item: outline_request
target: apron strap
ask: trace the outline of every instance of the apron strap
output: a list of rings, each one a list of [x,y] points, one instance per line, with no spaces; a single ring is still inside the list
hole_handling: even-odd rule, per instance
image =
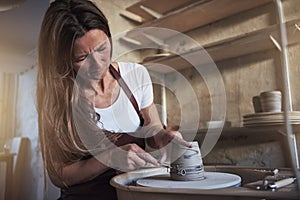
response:
[[[140,126],[143,126],[144,122],[144,120],[142,116],[138,107],[137,101],[136,100],[134,96],[128,86],[124,80],[121,76],[119,72],[111,65],[109,66],[109,70],[112,75],[117,81],[120,86],[123,90],[128,98],[132,104],[140,119]]]

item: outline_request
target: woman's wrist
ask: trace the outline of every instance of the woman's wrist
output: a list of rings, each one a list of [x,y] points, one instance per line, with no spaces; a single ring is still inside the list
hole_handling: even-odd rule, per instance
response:
[[[150,147],[156,149],[160,148],[159,140],[161,140],[157,138],[163,136],[160,134],[165,134],[163,133],[167,130],[161,129],[159,130],[158,130],[154,133],[150,134],[152,135],[146,138],[146,144]]]
[[[112,168],[111,155],[112,157],[111,153],[112,154],[111,150],[106,150],[108,151],[102,152],[99,154],[94,156],[94,157],[98,162],[98,167],[99,171],[102,171],[102,173],[106,171],[110,168]]]
[[[154,137],[155,136],[152,136],[145,138],[145,142],[148,147],[155,149],[159,148],[158,147],[156,144]]]

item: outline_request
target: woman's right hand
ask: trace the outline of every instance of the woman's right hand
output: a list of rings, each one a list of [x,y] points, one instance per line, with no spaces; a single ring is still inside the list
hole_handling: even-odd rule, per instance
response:
[[[155,166],[159,166],[159,162],[152,156],[137,145],[134,143],[130,143],[132,144],[127,144],[119,147],[115,147],[111,149],[109,149],[102,153],[96,156],[95,157],[102,163],[108,166],[108,167],[116,169],[124,172],[133,170],[138,169],[145,166],[149,163],[149,164],[153,164]]]

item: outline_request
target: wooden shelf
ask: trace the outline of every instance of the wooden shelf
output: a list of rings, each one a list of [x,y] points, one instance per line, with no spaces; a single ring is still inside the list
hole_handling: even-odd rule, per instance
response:
[[[158,19],[153,20],[143,24],[132,30],[127,33],[126,37],[139,41],[142,44],[149,44],[149,39],[142,35],[139,28],[150,27],[157,27],[170,29],[182,33],[189,31],[194,29],[239,13],[262,5],[272,2],[272,0],[210,0],[205,0],[203,1],[197,1],[186,6],[182,8],[169,13],[162,17]],[[165,0],[155,1],[151,1],[142,1],[141,3],[145,2],[149,3],[148,7],[155,4],[159,7],[159,2],[162,2],[160,6],[167,7],[172,4]],[[151,35],[160,39],[160,40],[164,40],[174,35],[173,33],[163,34],[159,32],[152,33],[151,31]],[[183,4],[190,2],[186,0],[181,3]],[[133,12],[133,8],[127,8]],[[181,4],[178,2],[175,5]],[[134,8],[139,6],[135,5]],[[134,13],[138,13],[137,11]]]
[[[283,125],[277,125],[275,126],[266,126],[248,127],[227,127],[223,128],[222,132],[226,134],[234,134],[232,135],[248,133],[252,134],[256,133],[261,134],[259,133],[276,132],[285,132],[285,126]],[[300,130],[300,125],[292,125],[294,133],[295,132],[299,132]],[[197,131],[199,132],[197,133],[206,133],[207,131],[207,129],[201,129]]]
[[[155,17],[154,17],[143,9],[141,7],[143,6],[161,14],[164,15],[170,12],[178,9],[187,5],[195,2],[200,0],[171,0],[173,1],[167,0],[143,0],[141,1],[136,3],[125,9],[128,11],[143,18],[143,19],[147,21],[155,19]],[[208,0],[203,0],[206,1]]]
[[[283,125],[277,125],[275,126],[266,126],[248,127],[223,127],[221,131],[226,134],[233,135],[240,134],[249,133],[251,134],[256,133],[261,134],[259,133],[274,132],[285,132],[285,126]],[[294,124],[295,125],[292,125],[294,133],[295,132],[300,133],[300,125],[298,124]],[[179,130],[184,134],[194,134],[195,132],[195,130]],[[206,128],[202,129],[197,130],[197,134],[206,134],[208,129]],[[213,133],[214,132],[219,132],[219,129],[211,129]]]
[[[161,67],[157,67],[154,63],[166,65],[176,70],[181,70],[190,67],[192,65],[182,58],[183,57],[193,61],[198,65],[204,65],[208,63],[211,59],[200,57],[207,55],[204,50],[207,52],[214,62],[245,55],[253,53],[272,49],[276,47],[270,38],[270,35],[278,41],[279,41],[278,25],[274,25],[264,29],[241,35],[216,42],[206,45],[202,48],[193,49],[186,53],[184,53],[180,56],[178,55],[174,55],[153,60],[143,63],[146,66],[151,70],[161,73],[167,73],[172,70],[162,69]],[[300,19],[296,19],[298,20],[293,20],[286,23],[288,43],[290,45],[298,43],[300,40],[300,36],[299,31],[295,25],[300,23]]]
[[[221,135],[219,135],[221,130],[217,129],[210,129],[210,132],[208,133],[208,129],[200,129],[196,131],[198,133],[195,133],[195,130],[180,130],[184,137],[188,137],[195,136],[195,138],[200,140],[201,141],[203,140],[206,135],[207,134],[211,135],[218,134],[215,136],[218,136],[223,139],[227,138],[244,137],[247,139],[250,138],[254,138],[254,140],[259,140],[257,139],[266,140],[272,140],[284,137],[287,137],[283,134],[286,133],[286,129],[284,125],[279,125],[275,126],[270,126],[248,127],[224,127],[221,131]],[[300,134],[300,125],[292,125],[293,129],[293,131],[296,135]]]

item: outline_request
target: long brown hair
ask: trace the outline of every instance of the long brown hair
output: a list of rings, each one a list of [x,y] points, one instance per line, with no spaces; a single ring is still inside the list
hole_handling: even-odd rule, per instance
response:
[[[72,163],[90,155],[90,153],[82,141],[79,132],[84,130],[87,135],[99,134],[103,133],[97,126],[95,122],[95,114],[93,105],[85,95],[84,89],[89,88],[89,84],[80,84],[76,79],[76,73],[73,68],[73,47],[75,39],[82,37],[88,31],[94,29],[101,29],[111,40],[111,36],[107,19],[94,3],[86,0],[57,0],[51,3],[44,17],[40,32],[38,51],[38,58],[37,93],[37,103],[39,134],[44,162],[46,168],[50,177],[60,177],[61,173],[58,169],[57,164]]]

